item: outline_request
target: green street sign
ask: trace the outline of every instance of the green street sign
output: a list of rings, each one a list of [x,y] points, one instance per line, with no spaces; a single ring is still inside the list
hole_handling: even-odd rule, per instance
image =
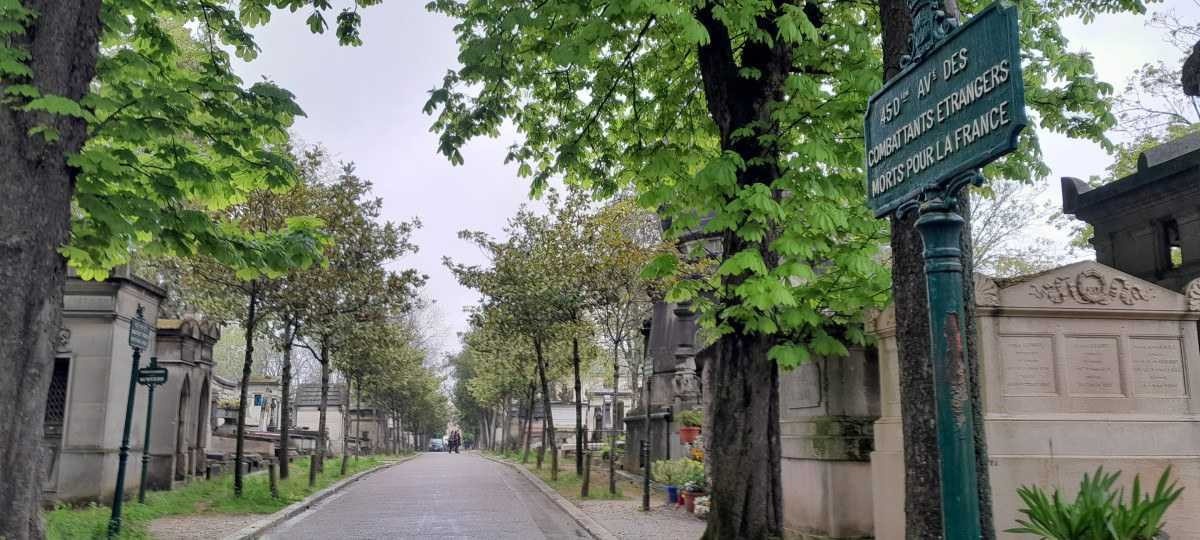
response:
[[[1018,40],[1017,7],[1005,2],[996,2],[945,37],[918,62],[908,67],[869,99],[865,126],[868,204],[877,218],[885,216],[926,190],[939,187],[1016,149],[1018,134],[1027,124]]]
[[[142,307],[139,305],[137,316],[130,319],[129,344],[132,348],[140,350],[146,350],[154,334],[154,327],[145,321],[142,311]]]
[[[168,372],[166,368],[151,367],[147,367],[138,370],[138,383],[145,386],[151,386],[163,384],[168,380]]]

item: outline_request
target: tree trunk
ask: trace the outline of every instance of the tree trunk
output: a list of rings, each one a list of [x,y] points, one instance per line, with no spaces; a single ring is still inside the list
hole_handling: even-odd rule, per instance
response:
[[[713,427],[709,440],[713,503],[704,537],[710,539],[783,537],[777,366],[767,356],[772,341],[764,336],[745,333],[736,320],[731,320],[735,332],[722,336],[717,343],[717,356],[712,363],[711,398],[709,413]],[[791,46],[782,40],[751,40],[735,48],[733,37],[710,3],[697,12],[697,19],[709,33],[710,41],[698,48],[698,60],[708,109],[718,129],[722,150],[736,153],[746,165],[737,178],[739,188],[761,185],[770,187],[781,176],[778,149],[754,134],[776,134],[779,125],[773,114],[776,104],[784,99],[784,86],[794,67]],[[749,242],[729,230],[723,236],[724,257],[728,258],[744,250],[758,250],[769,269],[777,265],[777,257],[767,248],[777,233],[769,228],[761,242]],[[814,2],[802,5],[805,17],[817,28],[821,26],[820,7]],[[758,17],[757,28],[766,35],[778,35],[775,17]],[[722,277],[724,289],[734,290],[744,278],[741,274]],[[742,77],[740,71],[753,67],[760,75],[754,78]],[[778,200],[782,195],[775,189],[772,196]],[[749,135],[738,134],[749,129]]]
[[[350,414],[351,409],[350,404],[352,378],[346,377],[347,391],[342,405],[338,408],[343,411],[342,418],[342,430],[343,434],[342,441],[342,452],[339,475],[345,476],[348,471],[350,427],[351,427]]]
[[[358,439],[357,451],[355,455],[355,460],[357,460],[359,455],[363,452],[363,442],[361,436],[362,432],[361,427],[363,405],[362,398],[362,382],[360,377],[359,383],[357,386],[357,409],[354,417],[355,421],[355,432],[361,437]]]
[[[712,369],[710,386],[706,388],[712,395],[708,414],[711,418],[711,436],[707,436],[712,478],[711,485],[714,504],[710,513],[704,538],[711,539],[739,538],[782,538],[782,506],[777,365],[766,356],[770,346],[759,338],[729,334],[720,338],[717,360],[705,368]]]
[[[891,239],[893,291],[897,325],[896,331],[898,352],[905,467],[905,498],[906,538],[913,540],[941,540],[942,534],[939,457],[936,433],[929,328],[922,240],[914,225],[918,216],[913,212],[901,219],[891,218]],[[960,243],[963,255],[964,277],[964,302],[967,324],[967,357],[976,432],[975,442],[982,531],[984,540],[994,540],[986,445],[979,388],[977,342],[970,235],[969,197],[959,198],[959,212],[966,221]],[[912,24],[905,0],[880,0],[884,53],[885,81],[901,72],[900,59],[907,51],[907,39]],[[957,16],[957,7],[947,3],[947,12]]]
[[[245,350],[243,363],[238,414],[238,420],[236,428],[235,447],[234,496],[241,497],[243,492],[243,478],[245,426],[245,419],[249,384],[252,370],[254,346],[253,342],[258,322],[257,314],[258,300],[258,284],[257,280],[251,280],[248,299],[247,314],[243,327],[245,331]]]
[[[583,451],[585,442],[584,437],[581,386],[580,365],[581,361],[579,353],[578,339],[573,337],[572,340],[572,356],[575,410],[575,463],[577,476],[583,476]]]
[[[615,407],[616,394],[619,390],[620,370],[620,341],[614,341],[613,346],[614,346],[613,363],[613,380],[614,402],[614,411]]]
[[[330,360],[328,356],[328,337],[323,337],[321,343],[320,363],[321,367],[321,393],[319,409],[317,448],[309,472],[309,487],[314,487],[318,473],[323,472],[323,463],[327,442],[327,414],[328,392],[330,373]]]
[[[279,452],[278,456],[279,464],[279,473],[280,479],[287,479],[289,475],[289,455],[291,414],[290,410],[291,404],[291,389],[292,361],[291,357],[296,329],[295,325],[290,319],[285,322],[284,329],[283,354],[282,363],[281,418]]]
[[[552,481],[558,481],[558,456],[554,425],[547,378],[547,366],[543,353],[541,340],[535,338],[534,342],[538,373],[542,393],[544,420],[542,453],[544,453],[548,445],[550,452],[551,476]],[[542,456],[539,454],[539,468],[542,462]]]
[[[509,417],[508,419],[510,405],[509,407],[510,400],[507,395],[502,396],[503,408],[501,411],[501,449],[505,452],[509,451]]]
[[[528,406],[526,410],[526,416],[523,428],[524,436],[524,450],[522,460],[523,464],[528,463],[531,435],[533,410],[535,405],[534,401],[536,393],[534,384],[530,383],[528,391]]]
[[[6,104],[0,104],[0,209],[0,296],[6,300],[0,315],[0,357],[5,363],[0,379],[0,534],[14,540],[43,537],[39,512],[42,489],[41,449],[45,405],[62,316],[62,296],[66,278],[66,261],[57,250],[69,240],[71,202],[78,170],[67,165],[66,157],[79,151],[87,135],[83,119],[25,112]],[[45,93],[78,99],[84,96],[94,75],[98,50],[100,0],[23,0],[20,4],[38,14],[25,33],[9,34],[6,43],[30,53],[31,84]],[[39,135],[30,135],[29,130],[39,124],[53,125],[61,138],[49,144]]]

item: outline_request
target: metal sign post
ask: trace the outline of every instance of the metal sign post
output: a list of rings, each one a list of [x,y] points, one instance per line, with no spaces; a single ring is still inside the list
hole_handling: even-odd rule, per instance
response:
[[[641,331],[643,336],[643,377],[645,390],[643,407],[644,413],[644,437],[639,448],[643,465],[643,480],[642,511],[650,511],[650,506],[651,446],[651,419],[652,389],[654,373],[653,358],[649,351],[649,340],[652,322],[648,319],[643,322]]]
[[[166,382],[168,371],[164,368],[159,368],[157,364],[157,357],[152,357],[149,367],[138,370],[138,383],[148,387],[148,399],[145,432],[143,444],[142,466],[140,477],[138,500],[141,504],[145,502],[146,482],[150,459],[150,448],[152,415],[155,387]]]
[[[128,459],[132,416],[134,407],[141,352],[147,349],[154,332],[153,327],[144,320],[144,307],[139,304],[134,318],[130,319],[130,326],[128,342],[133,350],[131,370],[121,445],[119,451],[119,461],[111,515],[108,527],[108,538],[115,538],[120,532],[126,468]]]
[[[981,536],[974,421],[969,373],[960,240],[964,220],[956,211],[959,192],[969,184],[983,184],[979,168],[1017,148],[1017,137],[1027,123],[1019,51],[1016,6],[1003,0],[989,6],[961,27],[944,13],[938,0],[907,0],[914,25],[904,70],[869,99],[866,123],[868,204],[877,217],[920,211],[916,225],[923,239],[940,472],[943,537],[947,540],[978,540]]]

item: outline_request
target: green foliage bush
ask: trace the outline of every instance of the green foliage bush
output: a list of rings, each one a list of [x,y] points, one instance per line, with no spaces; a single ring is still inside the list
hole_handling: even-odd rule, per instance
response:
[[[699,427],[702,425],[704,416],[702,411],[697,409],[680,412],[677,416],[678,421],[684,426],[693,427]]]
[[[1164,513],[1179,497],[1183,489],[1170,479],[1170,466],[1163,472],[1153,493],[1141,494],[1140,476],[1135,476],[1131,491],[1131,499],[1126,503],[1124,487],[1114,492],[1113,487],[1121,472],[1105,473],[1101,466],[1093,475],[1085,474],[1074,502],[1065,503],[1056,488],[1051,496],[1037,486],[1023,486],[1017,491],[1025,506],[1021,511],[1027,518],[1016,520],[1020,526],[1005,532],[1031,534],[1047,540],[1153,540],[1161,531]]]
[[[659,460],[654,462],[651,470],[654,481],[664,485],[679,486],[689,483],[699,486],[704,485],[705,479],[704,468],[702,463],[686,458],[681,458],[673,460]]]

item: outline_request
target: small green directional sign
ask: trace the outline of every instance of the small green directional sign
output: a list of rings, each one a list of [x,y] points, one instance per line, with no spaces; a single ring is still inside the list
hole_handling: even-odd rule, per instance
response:
[[[141,368],[138,372],[138,383],[145,386],[151,386],[163,384],[168,380],[168,372],[166,368],[152,367]]]
[[[1007,2],[996,2],[953,31],[919,61],[891,80],[869,100],[865,129],[868,204],[878,218],[886,215],[924,191],[951,181],[1014,150],[1019,133],[1027,124],[1018,39],[1017,7]]]

